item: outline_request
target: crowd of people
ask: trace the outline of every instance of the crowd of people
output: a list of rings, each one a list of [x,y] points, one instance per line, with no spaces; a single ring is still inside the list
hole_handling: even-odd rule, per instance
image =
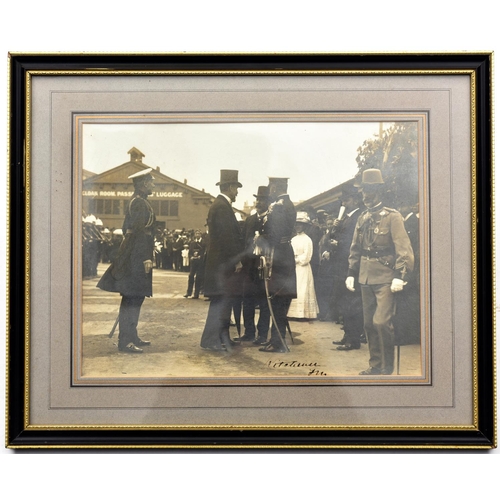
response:
[[[290,320],[318,320],[340,323],[344,336],[333,340],[339,350],[359,349],[362,342],[368,342],[370,354],[369,367],[360,375],[390,375],[394,371],[394,343],[418,343],[420,338],[418,210],[414,207],[399,207],[400,211],[383,205],[384,183],[380,169],[366,169],[359,185],[343,187],[340,211],[335,214],[311,208],[298,213],[288,195],[286,178],[270,178],[269,186],[258,186],[254,211],[245,221],[237,221],[232,207],[242,183],[238,182],[238,171],[222,169],[219,183],[220,193],[208,211],[206,230],[192,229],[163,230],[156,228],[154,214],[147,198],[154,188],[153,178],[149,169],[132,177],[136,189],[120,235],[110,228],[106,234],[95,223],[84,221],[84,248],[99,248],[102,261],[112,263],[97,285],[102,289],[121,293],[119,350],[138,354],[149,341],[139,339],[137,332],[140,305],[146,296],[152,296],[151,277],[153,267],[189,273],[185,298],[198,299],[202,293],[209,302],[209,310],[199,346],[208,351],[232,351],[235,345],[250,342],[265,352],[289,352],[286,335]],[[237,338],[229,338],[232,314],[243,312],[244,333]],[[146,257],[136,266],[132,264],[138,253]],[[145,277],[146,281],[138,293],[138,284]],[[88,276],[95,276],[95,267],[91,268]]]

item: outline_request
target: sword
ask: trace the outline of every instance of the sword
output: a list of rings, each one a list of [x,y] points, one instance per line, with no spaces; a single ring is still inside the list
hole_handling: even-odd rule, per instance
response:
[[[271,271],[267,265],[265,256],[260,256],[260,268],[263,271],[266,297],[272,320],[272,321],[278,333],[278,335],[283,346],[288,353],[290,350],[285,342],[280,330],[277,324],[272,306],[271,299],[269,293],[268,281],[269,277],[266,274],[265,270]],[[270,277],[270,271],[269,274]]]
[[[109,338],[112,338],[117,327],[119,322],[119,315],[118,315],[110,332],[108,335]]]

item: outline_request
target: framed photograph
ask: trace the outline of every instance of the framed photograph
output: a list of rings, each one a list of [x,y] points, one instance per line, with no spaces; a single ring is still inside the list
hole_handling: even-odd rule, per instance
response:
[[[316,449],[490,449],[496,447],[493,229],[492,52],[432,54],[10,54],[8,386],[7,446],[11,448]]]

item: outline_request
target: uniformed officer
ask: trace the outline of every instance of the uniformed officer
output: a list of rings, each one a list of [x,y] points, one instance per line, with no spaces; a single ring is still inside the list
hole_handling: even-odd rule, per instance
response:
[[[264,218],[260,237],[257,241],[257,245],[262,249],[262,255],[266,256],[270,269],[267,279],[271,305],[272,322],[270,342],[258,350],[268,352],[288,352],[284,339],[286,331],[288,309],[292,299],[297,297],[297,290],[294,253],[291,244],[291,239],[293,235],[296,219],[296,210],[287,192],[288,186],[288,179],[274,177],[269,179],[269,189],[270,199],[274,202],[270,205],[268,214]]]
[[[367,338],[370,353],[369,368],[361,372],[360,375],[392,375],[394,367],[394,336],[393,317],[395,313],[395,305],[394,294],[403,290],[407,273],[412,271],[414,263],[414,256],[409,238],[404,226],[403,219],[399,212],[382,204],[382,192],[384,183],[380,169],[367,169],[362,173],[361,190],[366,209],[358,218],[351,245],[349,259],[349,269],[345,287],[354,292],[356,286],[361,286],[365,334]],[[358,275],[358,284],[354,281]]]
[[[118,346],[119,350],[128,353],[143,353],[142,346],[150,345],[151,341],[143,340],[138,336],[137,329],[141,306],[146,296],[152,296],[152,276],[154,245],[154,234],[155,214],[147,198],[154,190],[154,177],[150,174],[153,169],[149,168],[129,176],[134,185],[134,193],[129,203],[122,229],[124,235],[124,239],[115,260],[106,271],[96,286],[107,291],[120,293],[122,297],[119,314],[119,331]]]
[[[243,232],[245,244],[245,255],[242,261],[243,267],[242,271],[243,283],[243,314],[245,331],[243,337],[233,340],[246,341],[252,341],[254,345],[263,345],[267,344],[270,322],[270,312],[265,290],[265,285],[259,269],[261,259],[255,250],[255,242],[261,232],[264,220],[269,208],[269,186],[259,186],[256,195],[255,212],[244,221]],[[256,328],[255,321],[255,315],[257,307],[259,308],[259,317]]]

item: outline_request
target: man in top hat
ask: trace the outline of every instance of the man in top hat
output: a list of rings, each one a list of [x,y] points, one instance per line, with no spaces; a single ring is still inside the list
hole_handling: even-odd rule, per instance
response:
[[[255,242],[261,231],[263,224],[263,220],[267,213],[269,206],[269,186],[259,186],[257,193],[253,195],[256,199],[255,212],[246,219],[244,225],[245,256],[242,261],[243,265],[243,313],[245,333],[239,340],[244,341],[251,341],[256,345],[266,345],[270,324],[270,312],[266,296],[264,283],[259,269],[260,258],[255,249]],[[255,320],[255,314],[257,306],[259,310],[259,317],[256,329]]]
[[[151,341],[143,340],[138,336],[137,327],[141,307],[145,297],[152,297],[152,276],[154,245],[154,234],[155,214],[147,198],[154,190],[154,177],[150,174],[153,169],[149,168],[129,176],[134,185],[134,193],[128,205],[122,229],[124,238],[114,262],[108,268],[96,286],[107,291],[120,293],[122,297],[119,314],[119,328],[118,349],[126,353],[143,353],[142,347],[150,345]]]
[[[362,196],[366,209],[359,217],[354,232],[350,251],[348,276],[345,283],[348,290],[354,293],[357,287],[361,286],[364,323],[364,329],[367,339],[370,353],[369,368],[361,372],[360,375],[392,375],[394,367],[394,332],[393,319],[395,312],[394,294],[403,290],[407,273],[412,271],[414,263],[414,255],[408,235],[405,229],[402,216],[399,212],[382,204],[382,191],[385,185],[379,169],[366,169],[362,175],[361,188]]]
[[[297,297],[294,253],[291,244],[296,218],[296,210],[287,193],[288,178],[269,178],[269,192],[271,203],[268,213],[264,218],[260,236],[256,243],[265,257],[269,267],[267,279],[273,317],[270,342],[259,350],[269,352],[287,352],[285,345],[285,337],[287,321],[287,313],[292,299]]]
[[[343,319],[344,334],[342,340],[332,342],[338,346],[336,350],[347,351],[360,348],[361,340],[364,331],[361,293],[360,286],[356,287],[354,292],[348,291],[345,286],[345,281],[348,275],[350,250],[356,225],[361,212],[361,198],[357,187],[345,184],[342,188],[342,204],[344,216],[336,221],[335,239],[331,241],[335,248],[335,257],[333,261],[333,275],[334,291],[332,299],[338,307],[338,311]]]
[[[244,247],[240,228],[231,205],[235,200],[239,189],[242,185],[238,180],[238,170],[221,170],[218,184],[220,193],[210,208],[208,214],[207,222],[208,226],[208,243],[206,252],[204,286],[204,295],[211,298],[205,326],[200,344],[203,349],[214,351],[230,351],[232,341],[229,337],[229,330],[232,307],[235,297],[241,297],[241,260]]]

